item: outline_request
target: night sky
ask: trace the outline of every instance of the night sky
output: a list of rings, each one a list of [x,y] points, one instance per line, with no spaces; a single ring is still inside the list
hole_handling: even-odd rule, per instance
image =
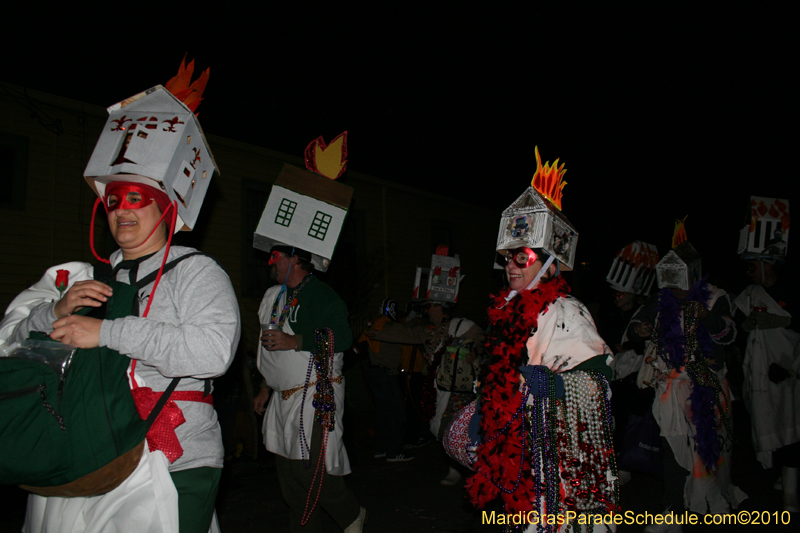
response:
[[[544,161],[560,158],[568,170],[562,210],[579,230],[578,261],[589,261],[604,273],[617,250],[634,238],[656,244],[662,255],[667,251],[674,221],[687,215],[687,234],[704,259],[705,270],[735,270],[737,241],[749,195],[791,197],[788,183],[794,173],[798,83],[795,15],[766,7],[745,10],[727,5],[678,11],[672,3],[660,9],[644,4],[634,9],[581,6],[478,10],[454,3],[452,8],[381,3],[355,8],[329,2],[319,9],[308,1],[300,7],[259,7],[259,11],[209,12],[187,5],[181,13],[148,14],[131,4],[125,19],[106,14],[108,25],[87,23],[91,13],[67,13],[44,22],[38,15],[3,35],[4,49],[0,80],[106,106],[172,77],[186,51],[199,68],[212,67],[209,85],[199,112],[205,132],[300,156],[307,143],[321,134],[328,140],[348,129],[349,169],[485,206],[499,213],[523,191],[535,170],[534,145],[538,145]]]

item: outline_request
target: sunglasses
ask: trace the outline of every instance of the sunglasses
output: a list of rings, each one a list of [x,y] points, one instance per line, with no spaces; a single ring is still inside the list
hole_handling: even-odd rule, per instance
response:
[[[526,247],[522,247],[508,251],[501,256],[506,264],[512,261],[519,269],[531,267],[537,260],[537,254],[531,249]]]

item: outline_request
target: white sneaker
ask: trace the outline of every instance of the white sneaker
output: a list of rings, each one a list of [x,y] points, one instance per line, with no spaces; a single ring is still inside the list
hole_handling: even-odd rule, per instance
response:
[[[459,483],[461,479],[461,475],[459,471],[452,467],[449,467],[449,471],[446,477],[441,480],[440,484],[444,486],[453,486]]]
[[[361,507],[358,517],[345,529],[344,528],[344,533],[361,533],[366,522],[367,512],[365,508]]]

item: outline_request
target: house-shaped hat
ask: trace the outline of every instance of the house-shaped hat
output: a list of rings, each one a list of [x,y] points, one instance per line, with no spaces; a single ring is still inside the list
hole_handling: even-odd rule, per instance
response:
[[[614,290],[622,292],[629,292],[642,295],[648,294],[656,277],[655,267],[659,261],[658,251],[654,245],[640,241],[635,241],[630,243],[617,253],[607,276],[606,280]]]
[[[125,181],[143,183],[165,192],[173,202],[178,201],[178,217],[176,229],[190,230],[194,227],[211,179],[219,171],[197,118],[190,107],[163,86],[158,85],[108,108],[109,116],[84,173],[85,179],[100,197],[104,197],[106,184],[112,181]],[[193,106],[199,105],[199,98]]]
[[[542,164],[537,146],[535,152],[537,163],[537,170],[533,177],[531,184],[502,214],[496,247],[498,251],[512,250],[520,247],[539,248],[552,255],[561,263],[562,270],[571,270],[574,263],[578,234],[574,227],[561,211],[562,188],[567,184],[561,180],[566,171],[563,162],[560,167],[557,160],[552,165],[548,163]]]
[[[788,245],[790,220],[788,199],[782,199],[751,196],[744,227],[740,230],[740,235],[738,251],[742,258],[747,260],[768,259],[779,261],[785,260]]]
[[[424,300],[445,304],[455,304],[458,300],[460,283],[464,276],[461,273],[460,260],[458,255],[449,256],[449,248],[444,245],[440,245],[432,256],[430,269],[417,268],[416,272],[412,299],[417,301]],[[427,288],[423,291],[421,287],[425,281]]]
[[[307,171],[285,163],[276,179],[254,235],[254,247],[266,251],[277,245],[293,246],[311,253],[311,262],[318,271],[326,271],[333,255],[353,194],[352,188],[335,181],[346,169],[346,131],[338,136],[327,147],[321,137],[309,144],[305,153]]]
[[[685,220],[677,220],[672,242],[672,248],[656,266],[658,286],[660,288],[673,288],[687,290],[702,277],[701,272],[701,258],[699,254],[687,239],[685,228]]]

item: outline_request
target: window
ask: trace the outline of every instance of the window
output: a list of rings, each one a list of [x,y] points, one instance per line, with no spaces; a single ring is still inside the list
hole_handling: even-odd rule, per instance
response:
[[[280,204],[278,212],[275,219],[275,223],[287,227],[290,225],[291,221],[297,206],[297,203],[287,199],[283,199]]]
[[[332,219],[331,215],[326,214],[320,211],[317,211],[311,226],[308,232],[308,235],[319,240],[324,240]]]

